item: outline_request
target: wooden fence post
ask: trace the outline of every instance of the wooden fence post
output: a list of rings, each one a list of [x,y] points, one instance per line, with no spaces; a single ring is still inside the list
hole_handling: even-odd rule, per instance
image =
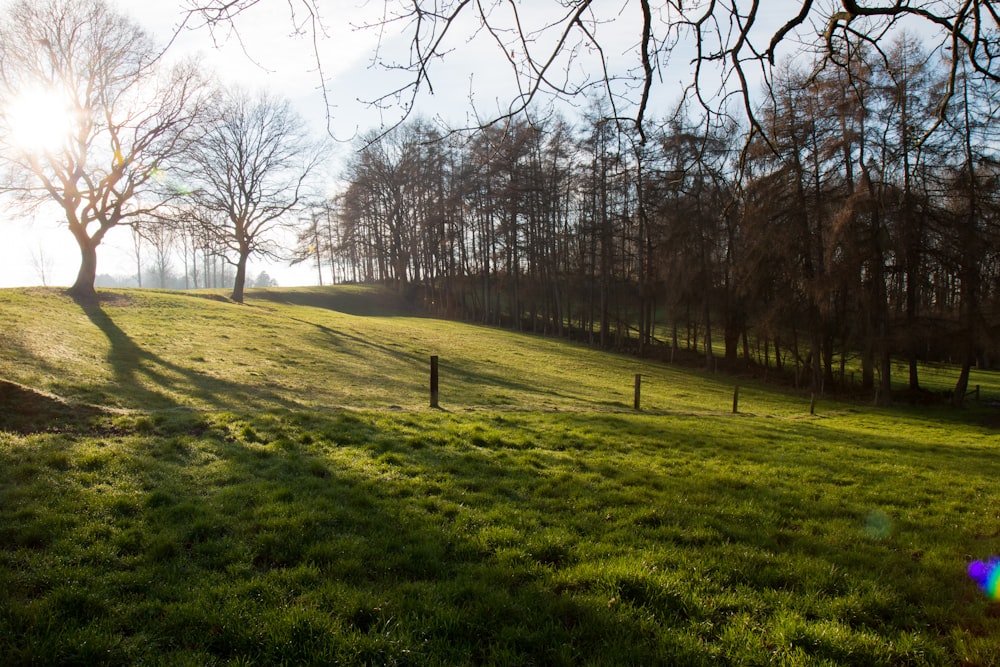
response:
[[[734,389],[732,410],[733,414],[738,414],[739,391],[739,387],[737,384]]]
[[[634,379],[634,408],[637,412],[641,409],[640,404],[641,406],[640,396],[641,398],[641,374],[635,374]]]
[[[433,354],[430,358],[430,408],[439,408],[439,357]]]
[[[816,399],[816,394],[812,393],[811,397],[810,408],[810,415],[815,415]]]

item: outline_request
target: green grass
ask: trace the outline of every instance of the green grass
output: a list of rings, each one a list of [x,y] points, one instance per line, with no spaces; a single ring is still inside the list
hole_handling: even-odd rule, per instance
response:
[[[756,392],[754,379],[702,374],[545,338],[426,318],[394,316],[399,306],[362,307],[365,297],[379,305],[388,300],[378,291],[343,287],[337,290],[250,291],[247,307],[189,294],[137,290],[107,294],[98,307],[81,307],[55,291],[0,291],[0,312],[10,313],[0,324],[0,342],[9,353],[0,357],[0,377],[74,401],[144,411],[183,407],[203,410],[373,408],[422,409],[428,405],[429,356],[438,355],[441,363],[441,407],[450,410],[509,409],[576,410],[632,410],[634,374],[643,374],[642,406],[650,411],[711,413],[731,410],[734,382],[741,384],[741,408],[750,413],[787,414],[808,412],[808,397],[776,395],[768,387]]]
[[[990,408],[963,411],[889,410],[822,401],[813,418],[803,397],[775,392],[741,377],[741,415],[730,414],[733,378],[696,374],[527,336],[406,316],[385,296],[359,290],[257,293],[247,307],[180,294],[128,291],[89,313],[53,292],[1,291],[4,385],[0,459],[0,660],[5,664],[393,664],[399,665],[902,664],[994,664],[1000,661],[1000,610],[965,575],[968,562],[1000,553],[1000,435],[990,428]],[[426,356],[442,355],[442,410],[427,409]],[[631,411],[632,374],[644,374],[643,414]]]

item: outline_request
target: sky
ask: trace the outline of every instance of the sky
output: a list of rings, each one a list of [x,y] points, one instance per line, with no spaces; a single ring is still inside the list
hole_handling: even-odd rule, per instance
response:
[[[289,98],[317,138],[326,135],[328,114],[314,66],[315,58],[310,40],[294,34],[287,4],[281,0],[260,3],[239,20],[239,35],[220,33],[213,35],[206,29],[175,31],[183,18],[183,0],[160,0],[156,2],[117,0],[116,4],[165,46],[176,32],[167,57],[194,57],[221,81],[255,90],[261,88]],[[6,207],[0,209],[0,222],[6,229],[8,242],[0,245],[0,287],[40,285],[42,281],[40,267],[44,267],[48,285],[72,285],[80,264],[78,247],[63,223],[59,222],[60,210],[51,207],[28,217]],[[364,19],[348,0],[336,25],[328,26],[327,37],[321,40],[325,73],[332,85],[327,88],[336,92],[342,82],[360,76],[377,37],[369,32],[352,30],[349,23]],[[112,230],[98,249],[98,274],[134,275],[136,264],[130,230],[123,228]],[[337,121],[331,129],[343,139],[349,139],[359,127],[369,125],[370,115],[354,98],[339,95],[330,118]],[[282,285],[313,284],[316,280],[315,267],[251,261],[248,274],[254,276],[264,269]],[[330,142],[335,153],[350,151],[350,143]]]
[[[376,47],[389,58],[395,50],[405,57],[407,40],[361,26],[379,21],[383,7],[381,0],[321,0],[324,21],[315,43],[311,29],[295,31],[304,14],[293,12],[300,0],[266,0],[255,4],[238,17],[238,31],[179,30],[188,0],[161,0],[154,2],[131,0],[109,0],[163,44],[170,43],[167,58],[193,58],[222,82],[253,90],[262,89],[289,98],[316,138],[329,138],[328,179],[333,185],[345,157],[353,148],[352,140],[360,133],[397,121],[399,110],[389,107],[383,114],[368,102],[398,87],[405,79],[371,66]],[[0,223],[5,227],[7,243],[0,244],[0,288],[42,284],[71,285],[79,267],[79,250],[64,224],[59,222],[61,212],[54,205],[29,216],[9,208],[0,208]],[[468,93],[475,88],[479,103],[488,96],[494,77],[469,66],[477,61],[477,57],[451,58],[434,78],[435,94],[424,99],[417,113],[460,125],[468,122]],[[98,250],[98,274],[133,275],[136,263],[131,234],[127,228],[112,229]],[[251,260],[247,275],[254,276],[263,269],[284,286],[316,283],[315,267]],[[316,70],[317,57],[322,66],[322,75]]]
[[[301,11],[292,13],[302,0],[261,0],[238,17],[238,31],[178,30],[189,0],[110,0],[163,44],[173,40],[167,53],[170,58],[193,57],[222,82],[254,90],[262,88],[290,99],[315,137],[332,137],[326,178],[335,190],[340,167],[355,145],[351,140],[358,134],[398,120],[399,109],[390,107],[383,113],[367,102],[402,85],[406,76],[371,65],[377,47],[383,58],[406,57],[410,39],[391,33],[405,26],[398,24],[384,32],[360,27],[378,21],[385,5],[382,0],[319,0],[325,23],[314,45],[310,30],[296,32],[295,25],[305,18]],[[454,50],[432,70],[433,95],[425,90],[416,114],[460,127],[475,121],[470,102],[485,116],[501,107],[514,88],[502,59],[484,32],[470,40],[474,27],[465,24],[452,42]],[[49,285],[71,285],[79,266],[79,252],[55,208],[27,217],[0,208],[0,224],[6,228],[8,241],[0,246],[0,288],[41,284],[42,266]],[[639,43],[636,31],[641,24],[636,2],[609,0],[601,4],[619,12],[616,21],[600,27],[602,43],[610,57],[636,64],[627,54]],[[650,115],[662,115],[675,104],[689,79],[690,52],[679,48],[659,74]],[[98,274],[134,275],[135,257],[129,229],[112,230],[98,251]],[[252,277],[264,269],[283,286],[316,284],[316,266],[293,266],[251,260],[248,273]],[[765,15],[762,29],[772,29],[795,3],[790,0],[769,0],[768,8],[783,9]],[[533,18],[542,26],[548,18],[543,15]],[[317,55],[322,67],[322,78],[316,69]]]

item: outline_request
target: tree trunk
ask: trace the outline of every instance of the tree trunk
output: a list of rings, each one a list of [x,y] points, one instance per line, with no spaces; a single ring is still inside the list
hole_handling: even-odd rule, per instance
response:
[[[909,360],[908,364],[909,370],[909,386],[910,390],[915,392],[920,390],[919,380],[918,361],[916,352],[911,350],[909,354]]]
[[[95,286],[97,265],[97,243],[91,241],[78,238],[81,255],[81,265],[75,282],[68,293],[78,300],[96,300],[96,294]]]
[[[823,392],[823,336],[819,324],[816,324],[811,334],[811,339],[810,343],[811,347],[809,363],[810,381],[810,389],[814,393],[820,396]],[[818,322],[821,316],[818,312],[814,312],[814,319]]]
[[[231,295],[232,300],[242,304],[244,301],[244,292],[246,276],[246,269],[248,254],[241,251],[236,268],[236,273],[233,291]]]
[[[955,407],[962,407],[968,390],[969,379],[971,367],[971,355],[967,354],[963,362],[958,380],[952,396],[952,402]]]
[[[887,406],[892,403],[891,382],[891,356],[889,347],[887,342],[882,344],[880,352],[880,374],[881,380],[878,405]]]
[[[874,390],[874,369],[875,365],[874,360],[875,355],[874,348],[874,335],[871,333],[872,325],[869,311],[866,315],[868,319],[865,335],[864,346],[862,352],[862,389],[866,391]]]
[[[727,363],[734,364],[738,358],[741,335],[739,324],[731,313],[727,313],[724,333],[725,357]],[[744,337],[744,356],[749,360],[747,349],[748,346]]]
[[[705,326],[705,351],[705,366],[707,371],[714,371],[714,354],[712,337],[711,318],[709,298],[706,292],[703,307],[703,314]]]
[[[825,387],[834,387],[836,382],[833,370],[834,356],[834,341],[832,335],[826,334],[823,338],[823,357],[822,361],[823,369],[823,380],[821,389],[821,393],[825,393]]]

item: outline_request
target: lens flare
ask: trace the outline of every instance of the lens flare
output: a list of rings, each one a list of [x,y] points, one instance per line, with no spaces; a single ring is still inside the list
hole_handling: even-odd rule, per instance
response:
[[[868,537],[875,539],[885,539],[891,536],[893,531],[893,523],[891,518],[884,512],[880,510],[874,510],[867,515],[865,530]]]
[[[175,194],[180,195],[188,195],[192,193],[192,189],[186,184],[170,176],[161,168],[157,167],[150,172],[151,178],[159,185],[166,188]]]
[[[968,569],[968,573],[971,579],[976,582],[983,592],[993,600],[1000,600],[1000,558],[995,557],[985,561],[976,560],[969,564]]]

